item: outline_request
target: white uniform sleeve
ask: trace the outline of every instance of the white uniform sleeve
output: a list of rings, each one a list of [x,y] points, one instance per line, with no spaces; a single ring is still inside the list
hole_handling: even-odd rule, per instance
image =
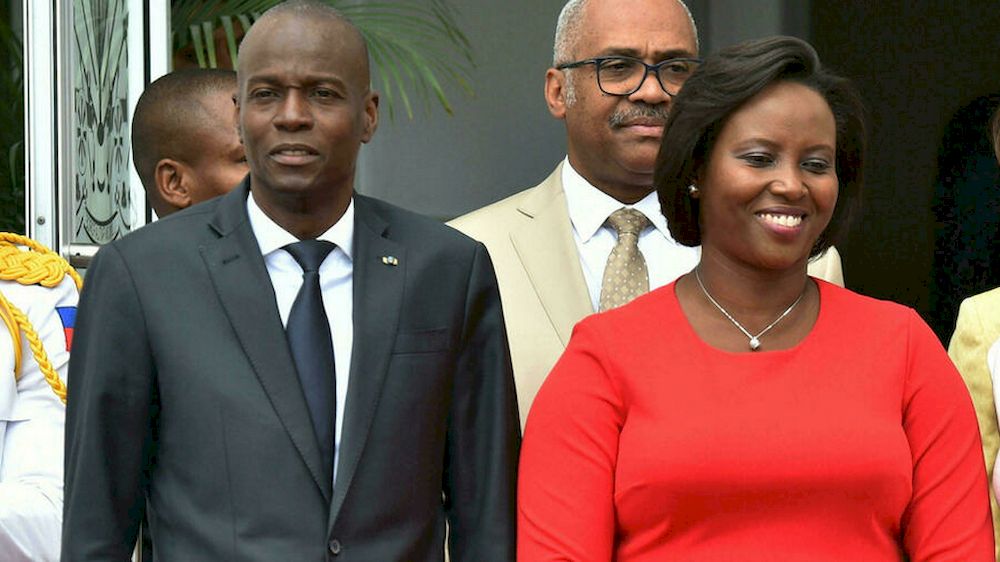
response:
[[[59,557],[62,513],[63,451],[65,408],[44,378],[26,339],[22,337],[22,358],[21,375],[14,388],[12,341],[4,329],[0,336],[0,433],[0,559],[9,562],[29,561],[34,562],[56,561]],[[69,356],[66,325],[57,311],[57,307],[76,308],[77,292],[72,280],[68,276],[58,287],[50,289],[35,285],[23,286],[14,282],[0,281],[0,291],[27,316],[37,332],[56,371],[65,380]]]

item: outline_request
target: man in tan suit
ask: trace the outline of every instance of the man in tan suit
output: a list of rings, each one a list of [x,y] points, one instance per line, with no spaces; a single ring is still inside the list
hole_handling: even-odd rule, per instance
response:
[[[995,537],[996,556],[1000,561],[1000,511],[998,507],[996,491],[1000,488],[1000,473],[995,469],[1000,445],[1000,433],[998,429],[997,400],[998,393],[994,383],[1000,375],[1000,361],[997,357],[1000,346],[1000,287],[969,297],[961,302],[954,333],[951,338],[948,348],[949,355],[961,374],[969,390],[977,415],[988,477],[991,483],[990,498]]]
[[[561,12],[556,29],[553,67],[545,74],[545,98],[551,114],[566,123],[568,156],[543,183],[450,222],[451,226],[485,243],[492,257],[500,285],[523,425],[539,387],[569,341],[574,324],[600,308],[602,282],[609,256],[621,241],[607,221],[611,214],[623,207],[638,209],[650,223],[638,234],[638,247],[648,269],[648,287],[655,290],[691,270],[698,262],[701,249],[682,246],[671,238],[652,186],[654,164],[671,99],[697,63],[697,30],[688,8],[679,0],[570,0]],[[810,266],[810,274],[843,285],[839,254],[833,249]],[[636,78],[623,89],[613,82],[614,72],[634,68]]]
[[[997,498],[1000,487],[1000,473],[997,469],[997,459],[1000,448],[1000,430],[998,424],[997,406],[1000,402],[1000,358],[1000,287],[964,299],[961,303],[954,332],[948,346],[948,353],[964,379],[973,401],[978,419],[987,473],[991,483],[990,498],[995,538],[996,559],[1000,561],[1000,509]],[[994,114],[991,124],[992,140],[996,158],[1000,163],[1000,107]]]

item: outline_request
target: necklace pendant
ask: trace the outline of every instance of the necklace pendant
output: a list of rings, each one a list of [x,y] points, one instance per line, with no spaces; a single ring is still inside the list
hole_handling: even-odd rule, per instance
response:
[[[792,312],[792,311],[802,300],[807,293],[808,283],[804,286],[802,291],[792,304],[787,307],[779,316],[756,335],[753,335],[742,325],[709,293],[702,280],[700,274],[700,265],[694,269],[695,277],[700,288],[705,296],[717,310],[718,310],[741,332],[749,339],[749,347],[751,351],[759,351],[761,344],[759,337],[767,333]]]

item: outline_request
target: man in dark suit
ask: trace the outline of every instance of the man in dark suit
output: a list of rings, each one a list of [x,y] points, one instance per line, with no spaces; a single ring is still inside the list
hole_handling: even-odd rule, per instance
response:
[[[485,247],[440,224],[352,192],[357,152],[376,130],[378,97],[370,90],[366,48],[358,31],[334,11],[312,2],[281,4],[258,20],[243,42],[239,57],[239,121],[251,176],[230,194],[172,215],[103,248],[93,261],[81,301],[70,371],[63,560],[127,560],[146,498],[156,558],[161,561],[441,561],[447,528],[452,561],[514,560],[514,506],[518,429],[517,407],[496,281]],[[315,264],[303,256],[319,246],[329,253]]]

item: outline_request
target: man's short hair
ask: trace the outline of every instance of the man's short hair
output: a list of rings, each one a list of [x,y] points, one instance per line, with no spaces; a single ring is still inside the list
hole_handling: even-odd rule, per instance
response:
[[[265,11],[250,29],[247,34],[253,33],[253,27],[262,22],[266,25],[269,20],[281,16],[307,17],[311,19],[321,18],[336,21],[342,24],[349,30],[354,33],[362,48],[367,62],[368,56],[367,42],[361,30],[346,16],[328,3],[317,0],[290,0],[278,4]]]
[[[557,20],[555,35],[552,66],[555,67],[561,64],[572,62],[575,57],[575,50],[582,28],[584,10],[589,0],[569,0],[562,9]],[[567,106],[572,106],[575,102],[575,84],[572,73],[568,73],[566,77],[565,90],[565,98]],[[696,49],[699,44],[697,27],[690,10],[683,0],[674,0],[682,7],[687,15],[695,40]]]
[[[556,24],[552,66],[554,67],[564,63],[571,62],[574,55],[574,51],[581,29],[583,11],[589,0],[569,0],[561,10]],[[674,0],[684,9],[688,17],[695,39],[695,45],[698,45],[698,33],[696,24],[690,10],[683,0]]]
[[[188,162],[195,158],[202,149],[191,142],[191,133],[204,124],[206,117],[200,101],[212,94],[221,93],[232,95],[236,90],[236,74],[233,70],[213,69],[186,69],[162,76],[147,87],[138,100],[133,118],[131,139],[134,165],[143,184],[148,193],[156,191],[154,174],[157,163],[166,157]]]
[[[288,1],[277,4],[264,12],[264,19],[280,15],[314,15],[331,17],[347,23],[351,23],[341,12],[326,2],[318,0],[288,0]]]

